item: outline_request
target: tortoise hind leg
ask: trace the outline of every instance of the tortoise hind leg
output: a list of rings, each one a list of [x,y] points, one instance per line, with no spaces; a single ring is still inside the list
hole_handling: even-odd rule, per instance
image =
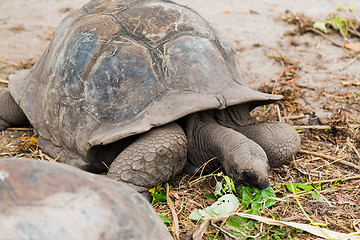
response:
[[[4,92],[0,92],[0,130],[2,130],[6,128],[11,126],[24,124],[28,121],[25,115],[18,105],[16,103],[10,94],[9,91],[2,91]]]
[[[107,176],[110,178],[127,183],[139,192],[144,192],[162,182],[166,182],[182,170],[186,162],[187,150],[187,142],[185,134],[181,127],[175,123],[170,123],[170,124],[153,129],[143,134],[118,155],[109,168]]]

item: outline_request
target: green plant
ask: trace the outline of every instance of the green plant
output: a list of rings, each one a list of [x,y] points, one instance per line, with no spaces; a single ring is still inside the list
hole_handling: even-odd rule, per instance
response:
[[[274,190],[270,187],[267,188],[263,190],[260,190],[256,188],[242,187],[241,195],[240,197],[242,202],[241,207],[245,212],[250,214],[259,215],[267,208],[275,204],[277,202],[274,200],[275,194]]]
[[[347,20],[343,19],[340,17],[334,17],[330,18],[325,19],[327,20],[322,21],[318,21],[314,22],[313,27],[314,29],[318,29],[323,32],[326,33],[328,32],[328,28],[330,28],[330,27],[335,30],[343,33],[346,35],[348,34],[348,30],[347,30],[349,26],[349,22]]]
[[[173,224],[172,223],[172,220],[171,219],[161,215],[159,215],[161,219],[164,223],[164,224],[169,225]]]
[[[299,192],[304,191],[306,192],[304,194],[311,194],[313,198],[313,200],[318,200],[322,199],[322,198],[318,192],[319,191],[321,190],[321,183],[318,184],[313,186],[314,185],[310,185],[301,183],[289,183],[284,185],[288,190],[294,194],[298,194],[298,196],[304,195],[303,194],[299,194]]]
[[[351,12],[355,10],[354,6],[345,7],[341,6],[338,6],[337,9],[337,11],[341,11],[348,10]]]
[[[263,225],[257,221],[235,215],[239,211],[243,211],[248,214],[259,215],[264,214],[265,210],[276,203],[274,190],[270,187],[263,190],[243,186],[241,187],[237,187],[231,178],[222,174],[211,175],[216,179],[216,186],[213,193],[204,195],[207,198],[214,198],[219,197],[215,203],[204,209],[195,209],[188,218],[193,221],[210,220],[217,222],[221,222],[220,227],[221,231],[225,231],[237,238],[241,239],[245,239],[249,237],[255,237],[259,239],[275,239],[273,240],[289,238],[291,229],[290,227],[278,226],[266,226],[265,230]],[[215,236],[211,236],[218,240],[218,232]]]
[[[159,184],[159,185],[150,189],[149,191],[151,194],[153,198],[151,204],[152,205],[153,205],[158,202],[165,202],[167,201],[167,197],[165,192],[163,190],[165,189],[162,186],[162,184]]]

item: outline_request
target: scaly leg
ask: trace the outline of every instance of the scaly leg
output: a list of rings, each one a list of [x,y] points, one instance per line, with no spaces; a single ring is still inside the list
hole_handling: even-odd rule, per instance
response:
[[[10,94],[9,91],[2,91],[4,92],[0,92],[0,130],[2,130],[8,127],[16,125],[20,125],[26,123],[27,119],[25,115],[18,105],[16,103]]]
[[[118,155],[111,165],[107,175],[110,178],[127,183],[137,190],[139,192],[144,192],[148,189],[160,183],[168,181],[182,170],[186,162],[187,150],[187,140],[184,131],[176,123],[172,123],[156,128],[152,129],[148,132],[143,134]]]

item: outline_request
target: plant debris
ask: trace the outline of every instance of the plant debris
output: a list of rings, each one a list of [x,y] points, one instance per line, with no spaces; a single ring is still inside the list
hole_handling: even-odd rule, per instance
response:
[[[295,14],[289,11],[285,11],[285,16],[281,17],[282,20],[288,22],[288,23],[297,25],[297,29],[292,31],[288,31],[285,35],[289,35],[304,34],[310,32],[312,32],[321,36],[330,41],[333,45],[355,51],[356,52],[360,52],[360,44],[359,40],[360,36],[360,21],[356,18],[342,18],[335,14],[330,14],[327,18],[323,20],[315,21],[309,17],[303,14]],[[342,37],[343,42],[340,42],[328,36],[332,34],[336,34]]]

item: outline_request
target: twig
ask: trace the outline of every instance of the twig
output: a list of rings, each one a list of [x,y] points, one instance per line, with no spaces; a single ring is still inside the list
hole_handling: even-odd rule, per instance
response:
[[[295,81],[295,80],[300,78],[300,76],[297,76],[287,81],[279,83],[282,84],[288,84],[294,81]]]
[[[312,126],[305,125],[307,126],[292,126],[297,130],[305,130],[309,129],[316,130],[331,130],[333,127],[329,125],[310,125]]]
[[[219,227],[216,225],[215,224],[213,221],[211,221],[211,225],[216,228],[224,234],[231,238],[232,239],[238,239],[236,236],[226,231],[220,227]],[[246,237],[246,235],[239,231],[242,235]],[[262,232],[260,231],[258,234],[259,234]]]
[[[296,86],[302,88],[304,88],[315,91],[318,89],[311,87],[299,84],[296,85]]]
[[[10,82],[8,80],[0,79],[0,83],[8,84]]]
[[[360,153],[359,152],[355,147],[350,141],[349,137],[348,136],[346,140],[347,142],[347,143],[354,151],[359,159],[360,161]]]
[[[281,116],[280,109],[278,105],[275,105],[275,108],[277,112],[278,120],[279,122],[283,122],[283,120]]]
[[[19,66],[19,64],[5,59],[0,59],[0,63],[4,63],[10,65],[17,66],[15,67]]]
[[[204,176],[202,175],[204,170],[205,170],[207,164],[211,162],[212,161],[217,159],[217,157],[216,157],[209,159],[209,160],[200,166],[191,177],[188,181],[188,184],[192,184],[197,182],[203,178],[208,178],[206,177],[211,176],[214,174],[209,174]],[[200,175],[200,177],[192,181],[191,182],[192,178],[201,170]],[[215,172],[220,169],[218,169],[213,172]]]
[[[337,23],[336,24],[338,28],[340,33],[346,42],[349,42],[348,37],[347,39],[346,35],[343,30],[341,26]]]
[[[293,116],[289,116],[283,117],[283,119],[294,120],[306,118],[308,116],[306,116],[302,114],[301,115]]]
[[[170,184],[166,183],[166,187],[167,203],[171,211],[173,219],[172,229],[174,234],[174,236],[173,236],[175,240],[179,240],[179,223],[175,208],[173,203],[170,197],[169,192],[169,185]]]
[[[273,77],[274,83],[272,90],[272,94],[274,94],[275,90],[276,87],[281,76],[289,70],[295,68],[297,68],[297,66],[298,65],[294,64],[292,65],[291,65],[287,67],[282,71]]]
[[[192,235],[192,239],[195,240],[201,240],[210,223],[210,220],[206,220],[202,222],[194,231]]]
[[[336,182],[341,181],[345,181],[357,179],[360,179],[360,175],[356,175],[354,176],[343,178],[339,178],[333,179],[321,180],[305,183],[303,183],[309,185],[311,184],[328,183]]]
[[[7,128],[7,130],[18,131],[29,131],[34,129],[32,128]]]
[[[297,130],[305,130],[309,129],[318,130],[324,130],[339,129],[337,130],[352,128],[360,128],[360,124],[353,124],[348,127],[340,126],[320,125],[308,126],[292,126]]]
[[[340,44],[331,39],[323,33],[315,29],[311,28],[309,28],[309,30],[317,34],[318,34],[329,41],[334,45],[340,47],[344,47],[344,45],[342,44]]]
[[[334,161],[334,162],[338,162],[345,165],[356,169],[360,171],[360,166],[357,165],[347,161],[330,156],[323,154],[315,152],[313,152],[305,150],[299,150],[298,152],[300,153],[312,155],[323,158]]]
[[[348,29],[348,31],[352,34],[357,36],[360,37],[360,33],[352,26],[351,25],[352,29]]]
[[[308,182],[301,183],[303,184],[306,185],[315,185],[319,184],[330,183],[342,181],[347,181],[351,180],[360,179],[360,175],[356,175],[354,176],[343,178],[338,178],[332,179],[320,180]],[[297,192],[298,195],[305,194],[310,194],[310,192],[307,192],[304,190],[305,191]],[[273,191],[276,193],[280,192],[280,189],[277,189]],[[292,182],[289,182],[281,185],[285,186],[286,184],[290,184]],[[327,192],[330,189],[326,189]],[[283,197],[284,198],[288,196]],[[324,189],[323,191],[325,191]],[[276,200],[278,200],[277,198]]]

